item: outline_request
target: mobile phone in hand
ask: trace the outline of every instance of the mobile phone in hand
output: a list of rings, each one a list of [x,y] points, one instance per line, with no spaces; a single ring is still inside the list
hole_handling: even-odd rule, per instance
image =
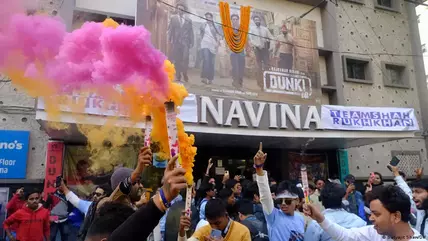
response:
[[[394,158],[393,156],[389,164],[390,166],[388,166],[388,169],[392,172],[391,166],[395,166],[394,167],[398,165],[400,161],[395,155]]]
[[[214,238],[220,238],[222,237],[222,233],[221,231],[216,229],[212,229],[211,233],[211,237]]]
[[[57,176],[56,178],[55,185],[56,187],[60,187],[61,185],[62,180],[62,176]]]

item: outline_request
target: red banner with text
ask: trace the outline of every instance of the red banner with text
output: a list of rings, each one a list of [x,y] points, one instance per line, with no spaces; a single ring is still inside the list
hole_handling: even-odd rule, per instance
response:
[[[64,143],[60,141],[49,141],[47,145],[46,166],[45,176],[44,191],[44,199],[46,199],[49,193],[53,193],[55,190],[55,181],[57,176],[62,175],[63,165],[63,161]]]

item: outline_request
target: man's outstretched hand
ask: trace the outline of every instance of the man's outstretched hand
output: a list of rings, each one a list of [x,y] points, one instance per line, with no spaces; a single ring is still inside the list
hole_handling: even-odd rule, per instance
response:
[[[304,204],[303,206],[303,210],[305,215],[310,217],[319,223],[323,222],[325,218],[323,214],[315,206],[311,204]]]
[[[259,150],[258,151],[254,157],[254,163],[256,167],[256,169],[257,175],[262,176],[264,175],[263,168],[263,166],[266,160],[267,154],[262,151],[262,142],[260,142]]]

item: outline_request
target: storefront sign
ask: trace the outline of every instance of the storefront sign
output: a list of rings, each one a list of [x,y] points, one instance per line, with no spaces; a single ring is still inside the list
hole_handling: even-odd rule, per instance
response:
[[[401,108],[379,107],[353,107],[329,105],[322,105],[322,125],[324,129],[345,130],[383,131],[415,131],[419,130],[418,122],[415,116],[413,108]]]
[[[175,5],[180,2],[168,0],[167,3],[155,0],[141,0],[137,10],[137,25],[144,25],[152,34],[152,43],[174,63],[177,73],[176,80],[182,82],[191,93],[206,95],[214,95],[223,97],[232,96],[257,101],[266,101],[289,102],[305,104],[315,104],[320,102],[321,94],[319,60],[316,22],[308,19],[301,19],[294,21],[293,16],[297,10],[287,10],[286,1],[283,6],[278,2],[274,2],[279,11],[273,12],[260,9],[266,7],[265,1],[252,1],[250,22],[248,39],[241,54],[232,52],[225,40],[219,10],[219,0],[184,0],[186,7],[184,11],[168,5]],[[240,13],[240,6],[231,4],[230,11],[233,27],[239,29]]]
[[[274,103],[233,100],[221,98],[217,98],[201,96],[199,105],[201,114],[199,123],[211,125],[218,125],[236,127],[241,127],[265,129],[321,129],[321,120],[317,106],[294,105],[281,103]]]
[[[26,178],[26,169],[28,154],[29,145],[29,141],[30,131],[1,130],[0,130],[0,179],[7,179],[5,178],[17,179]]]
[[[71,112],[75,113],[95,115],[110,116],[116,116],[125,117],[129,116],[128,112],[125,106],[122,106],[115,103],[108,103],[100,96],[91,93],[86,95],[80,94],[76,94],[65,96],[61,99],[61,103],[59,103],[59,109],[64,112]],[[196,96],[190,93],[184,100],[182,105],[179,109],[178,117],[184,122],[197,122],[196,103]],[[43,98],[37,98],[37,109],[42,110],[46,109],[45,102]]]
[[[47,144],[46,165],[44,190],[44,198],[47,198],[48,194],[53,192],[56,190],[55,185],[56,177],[62,175],[64,143],[60,141],[49,141]]]

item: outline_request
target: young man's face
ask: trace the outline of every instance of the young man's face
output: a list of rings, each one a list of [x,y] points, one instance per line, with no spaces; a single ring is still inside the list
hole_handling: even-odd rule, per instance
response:
[[[324,181],[320,180],[318,180],[316,184],[316,188],[319,190],[322,190],[325,184]]]
[[[260,26],[261,25],[261,21],[259,17],[255,17],[254,20],[254,24],[255,22],[256,26]]]
[[[381,179],[379,175],[377,174],[375,174],[375,177],[373,181],[373,184],[378,185],[381,183]]]
[[[253,202],[256,203],[260,203],[260,197],[256,194],[254,194],[253,197]]]
[[[207,196],[212,197],[216,196],[215,195],[215,189],[213,188],[211,189],[206,192]]]
[[[227,201],[228,205],[233,206],[235,204],[236,200],[234,194],[232,194],[228,199]]]
[[[240,183],[236,183],[233,189],[234,194],[236,195],[240,195],[242,191],[242,187]]]
[[[425,208],[423,205],[425,200],[427,200],[428,196],[428,191],[423,188],[413,188],[413,201],[414,201],[417,208],[419,209],[423,209]]]
[[[280,199],[276,199],[275,202],[277,205],[285,214],[290,215],[294,215],[294,211],[296,210],[296,206],[297,206],[299,202],[298,199],[284,198],[278,198]]]
[[[370,202],[370,209],[372,213],[371,212],[370,220],[373,224],[376,231],[381,235],[389,235],[393,234],[393,231],[395,227],[395,225],[401,222],[401,214],[397,213],[390,213],[383,205],[379,200],[374,200]]]
[[[38,207],[39,202],[40,198],[40,194],[36,193],[34,193],[30,195],[29,196],[27,200],[27,204],[28,208],[32,209],[33,210],[37,209]]]
[[[207,219],[212,229],[215,229],[223,231],[226,228],[229,221],[229,217],[228,219],[227,215],[225,215],[223,216],[218,218],[212,219]]]
[[[239,25],[239,17],[235,16],[234,15],[231,19],[232,23],[232,25],[237,26],[235,25]]]
[[[101,188],[96,188],[96,189],[93,194],[93,201],[97,202],[98,201],[102,198],[105,197],[105,193],[103,189]]]

